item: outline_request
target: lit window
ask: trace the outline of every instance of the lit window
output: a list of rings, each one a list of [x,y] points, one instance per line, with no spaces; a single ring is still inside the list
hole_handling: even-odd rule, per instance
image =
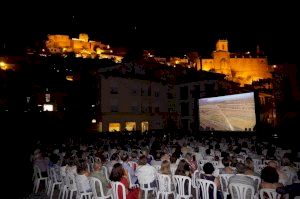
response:
[[[125,127],[127,131],[132,131],[136,130],[136,122],[125,122]]]
[[[142,122],[141,123],[141,131],[144,132],[149,130],[149,123],[146,121]]]
[[[109,123],[109,132],[111,132],[120,131],[121,127],[120,123]]]
[[[43,107],[43,111],[53,111],[53,105],[51,104],[44,104]]]

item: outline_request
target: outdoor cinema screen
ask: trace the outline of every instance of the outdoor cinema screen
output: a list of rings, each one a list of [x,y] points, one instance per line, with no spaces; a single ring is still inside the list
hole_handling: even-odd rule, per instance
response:
[[[215,97],[207,98],[202,98],[198,100],[199,111],[200,127],[200,131],[253,131],[256,124],[255,103],[254,92],[238,94]]]

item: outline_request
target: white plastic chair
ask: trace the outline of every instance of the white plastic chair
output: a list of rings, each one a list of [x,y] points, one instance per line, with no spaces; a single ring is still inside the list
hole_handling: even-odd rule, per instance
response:
[[[80,177],[79,179],[79,175],[76,175],[75,179],[75,183],[77,190],[77,195],[76,199],[80,198],[79,199],[85,198],[88,197],[86,198],[91,199],[92,197],[92,192],[90,189],[89,191],[85,190],[84,189],[82,186],[82,182]],[[72,199],[72,198],[73,197],[69,198]]]
[[[128,162],[131,168],[135,171],[137,169],[138,165],[136,162],[130,161]]]
[[[171,177],[168,175],[162,174],[158,174],[158,184],[157,199],[159,199],[159,196],[162,195],[162,199],[168,199],[168,196],[171,194],[173,194],[175,198],[175,192],[173,191],[172,190],[171,186],[172,182]]]
[[[223,194],[224,199],[226,199],[229,194],[229,190],[228,186],[229,178],[235,175],[233,174],[220,174],[219,176],[220,178],[221,190]]]
[[[145,199],[148,199],[148,192],[151,191],[155,193],[156,193],[157,196],[157,188],[156,187],[152,187],[151,188],[150,183],[144,184],[140,183],[140,189],[145,192]]]
[[[281,197],[281,195],[277,193],[275,189],[261,189],[259,193],[260,193],[260,199],[280,199]]]
[[[238,183],[231,183],[230,185],[229,183],[229,188],[231,196],[232,199],[253,199],[254,197],[255,191],[253,187],[252,186]],[[247,198],[247,194],[250,190],[250,198]]]
[[[200,173],[199,170],[195,170],[193,174],[192,175],[192,186],[196,191],[196,198],[199,198],[199,189],[197,187],[196,183],[196,179],[199,178]]]
[[[49,196],[50,193],[50,199],[52,199],[55,186],[58,185],[60,188],[60,185],[63,183],[60,181],[58,181],[58,178],[57,173],[56,173],[54,168],[50,168],[50,176],[49,176],[50,178],[48,188],[47,195]]]
[[[191,198],[193,197],[191,191],[191,178],[186,176],[176,175],[174,175],[175,187],[176,199],[185,198]],[[187,181],[187,187],[185,185]],[[187,188],[187,190],[185,189]]]
[[[90,183],[92,190],[93,195],[93,199],[103,199],[112,198],[112,194],[106,195],[104,193],[102,183],[99,179],[92,177],[90,177]],[[98,190],[100,191],[97,191]]]
[[[255,192],[258,193],[259,193],[259,187],[261,183],[261,178],[257,176],[250,175],[246,175],[249,177],[253,179],[255,183]]]
[[[34,165],[34,185],[33,189],[34,193],[37,193],[39,188],[40,182],[44,180],[45,182],[45,186],[47,190],[48,186],[48,177],[42,177],[40,169],[37,165]]]
[[[161,167],[161,165],[152,165],[156,170],[158,173],[160,171]]]
[[[255,172],[259,173],[260,174],[263,168],[267,166],[263,164],[259,164],[261,165],[255,166]]]
[[[252,159],[254,165],[258,166],[258,165],[262,164],[262,160],[260,159]]]
[[[118,190],[119,186],[122,190],[122,198],[125,199],[126,199],[126,189],[124,185],[120,182],[111,182],[113,197],[113,199],[119,199]]]
[[[109,177],[108,170],[108,168],[107,167],[103,165],[102,167],[104,171],[105,177],[110,183]]]
[[[67,173],[66,180],[67,189],[66,196],[67,199],[70,191],[70,199],[74,198],[73,197],[73,193],[76,192],[77,192],[77,188],[76,184],[75,177],[74,175],[71,175]]]
[[[197,185],[197,189],[201,189],[201,199],[213,199],[217,199],[217,188],[215,183],[211,181],[203,179],[197,179],[196,182]],[[210,196],[210,192],[211,188],[213,191],[213,197],[211,198]]]

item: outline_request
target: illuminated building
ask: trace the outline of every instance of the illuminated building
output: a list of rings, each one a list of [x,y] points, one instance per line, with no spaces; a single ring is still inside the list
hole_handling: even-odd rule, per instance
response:
[[[268,61],[266,57],[260,57],[259,55],[253,56],[248,52],[244,54],[232,53],[229,52],[228,44],[228,40],[218,40],[216,44],[216,49],[212,55],[213,59],[202,59],[200,64],[202,70],[225,74],[227,79],[239,83],[243,86],[245,84],[250,84],[254,81],[261,79],[266,79],[272,77],[271,73],[271,67],[268,65]]]
[[[48,39],[45,44],[49,52],[53,54],[57,54],[74,53],[76,57],[90,58],[94,58],[98,56],[101,59],[107,58],[108,59],[113,59],[116,63],[121,62],[123,55],[116,53],[115,53],[113,49],[111,49],[110,45],[103,44],[102,42],[89,40],[89,38],[88,34],[84,34],[83,33],[79,34],[79,38],[71,38],[67,35],[48,35]]]
[[[121,74],[112,72],[104,72],[99,74],[99,83],[101,86],[100,92],[101,112],[101,117],[99,125],[101,130],[99,131],[109,131],[111,132],[128,130],[126,131],[138,130],[143,132],[151,129],[162,129],[165,127],[167,118],[166,119],[168,104],[166,95],[167,91],[167,85],[162,84],[160,81],[148,78],[143,75],[127,75],[125,76]]]

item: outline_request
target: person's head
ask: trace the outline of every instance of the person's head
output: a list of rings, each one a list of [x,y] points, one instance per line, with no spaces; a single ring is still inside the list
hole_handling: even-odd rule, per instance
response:
[[[76,167],[78,175],[79,174],[83,174],[87,172],[87,165],[83,163],[78,164]]]
[[[263,169],[262,168],[261,174],[261,178],[264,182],[271,183],[278,183],[279,177],[279,176],[276,169],[272,167],[268,166]]]
[[[236,166],[236,170],[238,174],[244,174],[247,168],[246,168],[245,164],[241,163],[237,163]]]
[[[246,158],[245,162],[245,166],[246,166],[248,170],[252,170],[253,171],[254,170],[254,166],[253,162],[251,158]]]
[[[290,166],[291,164],[290,159],[287,157],[283,157],[282,160],[282,166]]]
[[[192,161],[192,154],[191,153],[187,153],[185,156],[185,159],[188,161]]]
[[[184,170],[184,168],[187,163],[185,159],[181,159],[178,164],[177,169],[180,170]]]
[[[268,162],[268,166],[272,167],[276,169],[278,168],[278,165],[276,161],[272,160]]]
[[[123,176],[124,176],[125,172],[122,166],[123,165],[119,163],[115,163],[113,167],[110,175],[110,180],[116,182],[116,181],[120,181]]]
[[[121,159],[123,162],[127,162],[129,160],[129,156],[127,154],[123,154],[121,158]]]
[[[230,161],[228,158],[224,158],[222,159],[222,163],[225,167],[229,167],[231,162]]]
[[[170,159],[171,163],[174,164],[176,163],[177,159],[176,155],[172,155]]]
[[[142,165],[146,165],[147,163],[147,157],[145,155],[141,155],[139,159],[139,163],[137,164]]]
[[[95,163],[94,161],[93,169],[94,167],[94,171],[100,171],[102,167],[102,163],[100,161],[96,161]]]
[[[165,160],[163,161],[162,161],[161,165],[161,169],[160,170],[162,174],[170,175],[171,173],[170,166],[170,162],[166,160]]]
[[[169,161],[170,159],[170,157],[168,153],[163,153],[165,152],[161,153],[161,160],[163,161],[165,160]]]
[[[113,155],[112,153],[111,160],[118,161],[119,160],[119,156],[118,153],[114,153]]]
[[[210,149],[206,149],[205,153],[207,154],[205,155],[210,155],[211,154],[211,150]]]
[[[203,172],[204,170],[205,174],[212,174],[214,171],[215,170],[213,166],[210,162],[206,162],[208,163],[205,163],[203,167]]]
[[[146,156],[146,158],[149,154],[149,150],[148,149],[144,149],[142,152],[142,154]]]
[[[135,150],[131,152],[131,157],[132,159],[136,159],[137,157],[137,153],[138,155],[137,150],[136,152]]]

